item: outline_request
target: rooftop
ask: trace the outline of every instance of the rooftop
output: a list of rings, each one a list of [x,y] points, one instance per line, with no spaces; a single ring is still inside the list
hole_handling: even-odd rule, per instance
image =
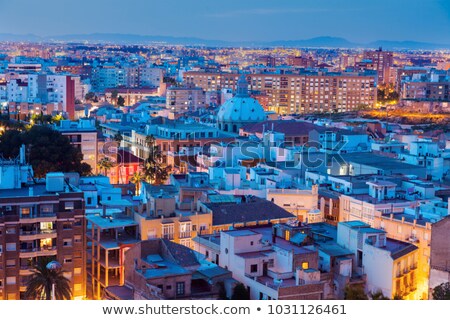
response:
[[[81,192],[81,190],[70,184],[70,188],[66,183],[64,186],[64,191],[54,192],[50,192],[46,190],[46,183],[39,183],[37,184],[30,184],[26,186],[16,189],[0,189],[0,198],[9,198],[18,197],[22,198],[25,197],[30,197],[30,189],[32,189],[33,197],[40,196],[57,196],[62,193],[66,193]]]
[[[342,158],[347,162],[353,162],[365,165],[371,166],[385,170],[393,170],[397,169],[408,170],[414,170],[423,169],[423,167],[418,166],[409,164],[399,160],[381,156],[373,153],[348,153],[346,154],[341,154]]]
[[[211,210],[213,214],[213,225],[232,225],[236,223],[241,223],[259,221],[266,221],[273,220],[294,218],[294,215],[273,203],[264,199],[255,197],[251,197],[249,201],[237,204],[235,203],[205,203],[205,206]]]
[[[391,256],[394,260],[399,258],[412,252],[418,249],[419,248],[410,243],[405,242],[389,238],[387,238],[386,241],[386,245],[384,249],[390,252]]]
[[[97,226],[101,229],[106,229],[121,228],[131,226],[136,226],[138,225],[132,218],[128,217],[121,217],[119,218],[110,216],[104,217],[100,215],[96,214],[92,215],[87,215],[86,218],[88,222],[93,224]]]
[[[318,243],[318,246],[319,250],[330,256],[335,257],[339,257],[351,255],[353,254],[351,251],[335,243]]]

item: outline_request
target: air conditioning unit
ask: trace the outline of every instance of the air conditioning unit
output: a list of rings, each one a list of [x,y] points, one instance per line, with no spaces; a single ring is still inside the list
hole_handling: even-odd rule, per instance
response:
[[[5,206],[5,211],[12,211],[12,206]]]
[[[408,238],[408,241],[413,243],[417,243],[420,241],[414,236],[412,236]]]

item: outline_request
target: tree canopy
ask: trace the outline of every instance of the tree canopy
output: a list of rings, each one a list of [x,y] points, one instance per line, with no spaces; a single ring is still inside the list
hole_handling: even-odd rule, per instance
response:
[[[168,178],[171,171],[171,166],[167,166],[164,161],[162,152],[159,149],[156,143],[156,139],[151,135],[146,137],[146,144],[149,149],[149,157],[145,160],[143,168],[144,179],[149,183],[156,185],[163,184]]]
[[[250,295],[248,290],[243,283],[238,283],[234,288],[231,299],[234,300],[250,300]]]
[[[121,96],[120,95],[117,99],[117,105],[120,106],[124,106],[125,104],[125,99]]]
[[[434,288],[433,291],[432,295],[434,300],[450,300],[450,282],[446,282],[448,283],[443,283],[440,285]]]
[[[53,257],[45,256],[47,257],[39,257],[33,274],[27,284],[25,295],[27,299],[40,300],[51,300],[53,284],[55,289],[54,291],[56,300],[70,300],[72,295],[70,285],[70,281],[64,277],[62,270],[49,270],[46,265],[53,260]]]
[[[32,126],[28,131],[9,130],[4,132],[0,137],[0,153],[5,158],[14,158],[18,156],[21,145],[24,144],[27,149],[27,161],[32,166],[34,173],[37,178],[43,178],[49,172],[77,172],[81,175],[87,175],[91,173],[91,167],[86,163],[82,163],[83,157],[81,151],[77,148],[70,144],[69,139],[58,132],[49,127],[43,126]]]
[[[364,288],[360,286],[348,286],[348,284],[345,288],[344,295],[344,299],[347,300],[368,300],[368,297],[364,291]]]

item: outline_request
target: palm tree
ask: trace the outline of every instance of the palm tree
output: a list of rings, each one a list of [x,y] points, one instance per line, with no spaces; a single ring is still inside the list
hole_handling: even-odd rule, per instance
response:
[[[146,136],[146,143],[149,150],[149,155],[145,162],[144,167],[144,175],[146,182],[154,184],[159,185],[164,183],[168,178],[172,167],[166,165],[164,162],[163,156],[161,152],[156,144],[156,139],[152,135]]]
[[[103,157],[98,163],[97,165],[100,170],[104,170],[104,173],[106,177],[109,169],[110,170],[114,165],[114,163],[107,157]]]
[[[64,277],[62,270],[58,269],[56,270],[47,268],[48,263],[54,261],[53,257],[45,256],[47,257],[40,257],[37,262],[33,274],[27,284],[25,295],[29,300],[51,300],[52,296],[52,288],[54,287],[55,300],[69,300],[72,298],[72,294],[70,286],[70,281]]]
[[[144,178],[140,171],[138,171],[134,173],[130,180],[130,182],[136,185],[135,195],[139,195],[140,191],[141,182]]]

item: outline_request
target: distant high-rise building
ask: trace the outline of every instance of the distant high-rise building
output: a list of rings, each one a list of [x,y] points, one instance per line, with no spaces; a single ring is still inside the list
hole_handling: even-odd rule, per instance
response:
[[[265,66],[270,67],[274,67],[276,65],[276,61],[275,57],[273,57],[269,55],[265,56],[260,56],[258,59],[258,63]]]
[[[316,61],[312,58],[311,57],[295,56],[289,56],[287,59],[287,64],[292,66],[299,67],[308,68],[312,68],[316,65]]]
[[[249,89],[268,96],[267,109],[282,114],[308,113],[319,112],[343,112],[355,110],[363,106],[372,107],[376,102],[376,76],[373,72],[367,71],[360,73],[349,73],[305,72],[280,74],[276,73],[258,73],[246,75],[249,82]],[[192,83],[208,92],[224,89],[236,90],[236,85],[239,75],[231,73],[217,73],[188,71],[183,74],[186,83]]]
[[[205,107],[205,93],[202,88],[199,88],[192,84],[187,85],[182,87],[173,86],[168,88],[167,91],[166,107],[171,111],[181,113],[192,111]]]
[[[363,59],[371,60],[374,68],[377,72],[377,79],[379,84],[389,83],[391,68],[393,65],[393,53],[388,51],[383,51],[381,47],[377,50],[373,51],[365,51],[364,54]]]

